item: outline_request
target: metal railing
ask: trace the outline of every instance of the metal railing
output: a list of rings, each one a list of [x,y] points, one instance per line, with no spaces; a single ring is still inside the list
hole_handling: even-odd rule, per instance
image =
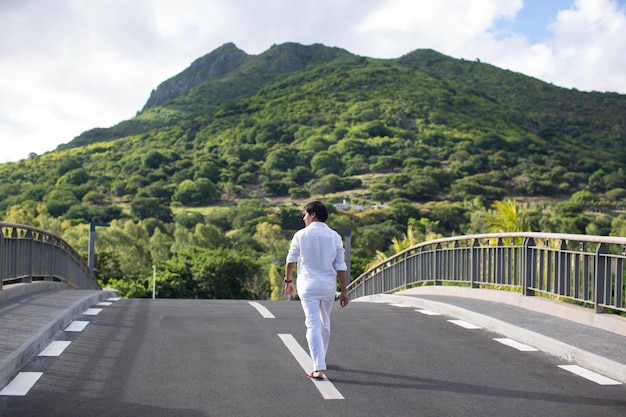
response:
[[[542,294],[591,306],[599,313],[610,309],[626,312],[626,286],[624,264],[626,257],[626,238],[616,237],[526,232],[471,235],[437,239],[415,245],[374,266],[349,284],[348,289],[351,298],[382,293],[389,293],[416,286],[430,284],[439,285],[448,284],[469,286],[473,288],[484,287],[517,291],[527,295]]]
[[[44,230],[25,225],[0,222],[0,291],[4,284],[20,282],[29,283],[34,280],[61,281],[74,288],[81,289],[101,289],[99,283],[83,258],[66,242],[60,237]]]

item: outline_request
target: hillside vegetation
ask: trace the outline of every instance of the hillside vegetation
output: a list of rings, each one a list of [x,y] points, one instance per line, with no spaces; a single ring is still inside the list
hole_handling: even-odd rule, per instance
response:
[[[0,165],[0,219],[51,228],[82,249],[89,221],[111,226],[101,231],[97,250],[100,279],[106,284],[126,285],[129,293],[142,295],[152,262],[165,269],[171,296],[267,297],[273,290],[271,277],[280,277],[286,244],[292,231],[302,226],[300,208],[306,199],[319,198],[331,203],[346,202],[365,210],[339,210],[332,221],[335,227],[349,227],[354,230],[353,276],[358,275],[379,251],[393,251],[392,239],[406,239],[409,225],[417,239],[454,233],[486,232],[499,212],[491,204],[505,200],[525,214],[524,227],[547,232],[620,234],[623,226],[620,214],[626,200],[626,117],[626,95],[569,90],[476,61],[457,60],[430,50],[418,50],[397,59],[371,59],[326,46],[286,43],[254,57],[228,43],[194,62],[183,72],[157,86],[136,116],[109,128],[90,129],[48,154]],[[190,270],[206,264],[211,256],[230,260],[244,277],[241,286],[222,293],[206,272]],[[173,276],[182,281],[172,285]]]

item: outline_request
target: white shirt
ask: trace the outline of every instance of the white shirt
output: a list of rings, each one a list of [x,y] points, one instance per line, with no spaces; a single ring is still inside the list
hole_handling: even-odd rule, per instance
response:
[[[299,298],[334,298],[336,292],[337,278],[337,271],[344,271],[348,269],[345,261],[343,243],[340,235],[323,222],[314,221],[309,226],[297,231],[291,242],[286,262],[291,263],[297,262],[297,287]]]

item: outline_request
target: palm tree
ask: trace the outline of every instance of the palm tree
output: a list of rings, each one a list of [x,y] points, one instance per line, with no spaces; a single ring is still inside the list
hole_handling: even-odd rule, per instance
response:
[[[493,204],[493,208],[486,220],[490,232],[498,233],[503,232],[519,232],[530,231],[530,227],[527,219],[528,213],[528,206],[517,203],[514,199],[506,198],[503,202],[497,201]]]
[[[417,239],[413,231],[412,225],[408,225],[406,234],[403,234],[402,239],[398,239],[397,237],[392,237],[393,249],[393,253],[396,254],[401,252],[417,243]],[[366,266],[367,270],[380,263],[389,257],[383,252],[378,250],[377,249],[375,258]]]
[[[401,241],[396,237],[392,238],[394,254],[399,253],[408,248],[416,244],[417,240],[414,234],[412,225],[408,225],[406,234],[403,234]]]
[[[528,213],[528,206],[525,204],[520,204],[511,198],[507,198],[502,202],[497,200],[493,205],[493,209],[486,218],[485,220],[490,232],[495,233],[521,232],[530,231],[530,226],[527,219]],[[514,239],[511,243],[521,244],[521,239]]]

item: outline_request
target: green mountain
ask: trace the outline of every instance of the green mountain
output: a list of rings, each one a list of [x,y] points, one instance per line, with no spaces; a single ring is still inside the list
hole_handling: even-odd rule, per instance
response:
[[[533,197],[566,197],[586,188],[597,194],[626,187],[626,175],[621,169],[626,163],[626,95],[569,90],[483,63],[454,59],[430,50],[418,50],[397,59],[374,59],[357,56],[339,48],[288,43],[274,46],[260,55],[249,55],[229,43],[194,61],[186,70],[157,86],[138,115],[109,128],[91,129],[49,153],[13,163],[0,164],[0,214],[15,204],[44,204],[52,215],[73,219],[108,221],[123,215],[120,206],[131,202],[135,217],[156,217],[168,221],[168,205],[200,206],[237,198],[282,198],[305,199],[312,195],[380,202],[401,196],[417,203],[435,200],[459,201],[479,197],[491,200],[510,196]]]

